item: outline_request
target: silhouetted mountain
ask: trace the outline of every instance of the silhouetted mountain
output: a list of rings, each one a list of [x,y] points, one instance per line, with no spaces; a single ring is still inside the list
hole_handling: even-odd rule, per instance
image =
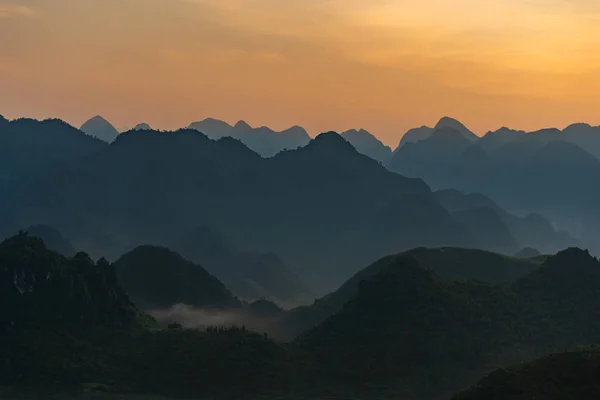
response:
[[[135,324],[139,314],[118,284],[114,269],[103,259],[95,263],[84,253],[80,253],[69,259],[55,252],[48,250],[40,239],[20,234],[1,242],[0,247],[0,337],[30,326],[60,324],[65,327],[71,325],[126,326]]]
[[[363,129],[357,130],[354,129],[343,132],[341,136],[353,145],[359,152],[385,164],[389,161],[392,155],[392,150],[367,131]]]
[[[89,154],[99,151],[105,147],[104,143],[86,135],[61,120],[48,120],[40,121],[29,119],[19,119],[0,124],[0,170],[1,182],[7,182],[20,179],[30,179],[34,176],[41,176],[50,170],[55,169]]]
[[[231,135],[232,126],[223,121],[211,118],[208,118],[198,122],[194,122],[189,125],[189,129],[194,129],[200,131],[208,137],[215,140]]]
[[[586,252],[578,249],[569,249],[549,258],[537,269],[513,283],[497,286],[471,281],[441,281],[424,263],[409,255],[394,258],[369,279],[359,282],[357,294],[336,313],[296,340],[294,344],[311,355],[313,361],[307,365],[315,382],[328,382],[331,387],[337,385],[340,390],[349,389],[356,395],[370,393],[372,397],[383,396],[387,393],[403,393],[404,398],[442,398],[465,387],[495,368],[567,347],[595,343],[600,339],[600,323],[595,316],[600,303],[597,295],[600,273],[600,263]]]
[[[495,131],[491,131],[487,133],[478,141],[477,140],[477,145],[488,153],[491,153],[497,150],[501,147],[524,136],[526,133],[522,131],[513,130],[505,127],[503,127]]]
[[[306,350],[310,349],[314,362],[311,366],[315,380],[328,382],[341,388],[350,386],[356,395],[370,393],[374,397],[383,396],[383,392],[404,393],[405,398],[436,398],[464,387],[477,369],[484,369],[490,351],[496,342],[500,343],[509,330],[505,323],[509,321],[506,308],[497,306],[499,301],[505,307],[503,293],[488,285],[471,282],[444,283],[412,257],[398,257],[371,279],[360,283],[357,295],[338,312],[297,340],[297,345]]]
[[[413,128],[407,131],[402,137],[397,148],[394,151],[394,155],[398,151],[405,145],[409,143],[415,143],[429,138],[433,132],[433,128],[424,126],[417,128]]]
[[[472,142],[477,140],[480,138],[472,132],[463,124],[457,120],[449,117],[443,117],[438,122],[434,128],[434,130],[438,130],[442,128],[452,128],[460,132],[464,137]]]
[[[4,385],[26,388],[34,398],[70,398],[79,394],[83,389],[90,390],[150,393],[180,396],[232,398],[258,395],[267,390],[288,391],[290,369],[284,349],[261,335],[247,332],[245,328],[212,327],[205,332],[179,329],[158,329],[152,319],[136,309],[118,284],[115,268],[102,259],[94,264],[84,252],[69,259],[46,249],[40,239],[20,235],[0,243],[0,378],[2,398],[6,397]],[[173,277],[183,271],[175,265],[174,271],[164,271],[162,278],[166,291]],[[140,280],[148,283],[143,274],[154,276],[151,259],[147,268],[141,272]],[[211,296],[211,289],[201,285],[196,296]],[[58,388],[62,392],[50,393],[37,388]],[[189,278],[192,274],[177,279]],[[150,257],[162,255],[154,253]]]
[[[431,137],[413,144],[405,144],[395,154],[388,166],[393,171],[412,177],[422,178],[435,189],[457,189],[461,191],[481,193],[494,199],[505,209],[514,210],[520,214],[535,213],[545,215],[557,229],[566,230],[595,251],[600,249],[593,239],[599,236],[600,211],[596,205],[600,200],[600,190],[589,183],[600,179],[600,163],[594,156],[600,130],[584,124],[575,124],[562,131],[554,128],[525,133],[504,128],[496,132],[490,132],[483,138],[468,146],[456,140],[445,145],[433,141]],[[542,252],[557,251],[556,246],[543,248],[534,243],[529,243],[531,247],[539,248]]]
[[[42,239],[46,247],[59,253],[67,257],[71,257],[75,255],[76,251],[68,240],[58,231],[50,226],[42,225],[34,225],[25,230],[29,236]]]
[[[280,152],[287,149],[295,149],[306,145],[310,140],[310,138],[305,130],[299,126],[295,126],[280,132],[277,132],[267,127],[253,128],[244,121],[239,121],[232,129],[230,133],[231,137],[239,139],[251,149],[264,157],[271,157]]]
[[[435,192],[437,198],[444,207],[452,213],[476,212],[476,210],[485,209],[492,210],[509,230],[511,234],[519,245],[542,249],[546,253],[551,253],[559,249],[579,245],[578,241],[564,232],[557,232],[548,220],[538,214],[530,214],[524,217],[518,217],[505,211],[501,207],[488,197],[476,193],[464,194],[456,190],[444,190]],[[499,232],[494,233],[490,225],[486,225],[474,218],[471,222],[477,224],[478,228],[471,226],[471,230],[486,229],[490,235],[499,235]],[[489,246],[495,244],[485,241]]]
[[[342,309],[343,305],[353,298],[357,292],[361,281],[370,279],[390,266],[397,259],[405,256],[413,258],[426,265],[442,278],[447,280],[460,279],[470,279],[497,284],[512,282],[536,269],[539,265],[537,260],[521,260],[486,251],[455,248],[428,249],[420,247],[398,255],[385,257],[363,269],[343,284],[339,289],[324,297],[315,301],[312,305],[295,308],[287,313],[282,321],[277,321],[279,334],[284,338],[290,339],[317,325],[333,314]]]
[[[212,274],[219,278],[233,293],[243,299],[250,301],[266,298],[275,300],[279,303],[296,304],[311,298],[311,293],[297,275],[293,273],[277,255],[235,250],[222,235],[206,227],[200,227],[187,233],[168,246],[186,258],[203,266]]]
[[[475,387],[453,397],[452,400],[481,400],[485,399],[506,400],[529,399],[559,400],[568,399],[592,399],[600,397],[600,380],[598,380],[598,370],[600,370],[600,349],[595,347],[577,349],[569,352],[552,354],[539,359],[507,368],[498,369],[479,382]]]
[[[400,150],[405,145],[409,143],[416,143],[430,138],[435,130],[441,130],[444,128],[450,128],[459,132],[460,132],[463,137],[471,142],[474,142],[479,139],[476,135],[467,128],[462,123],[455,119],[448,117],[443,117],[437,123],[434,128],[423,126],[419,128],[415,128],[411,129],[404,134],[397,148],[395,149],[394,154]]]
[[[141,124],[137,124],[133,129],[134,130],[150,130],[152,129],[149,124],[145,123],[139,123]]]
[[[9,206],[12,199],[20,194],[25,187],[35,181],[42,180],[45,176],[55,173],[65,166],[89,154],[102,150],[106,146],[103,142],[88,136],[60,120],[50,120],[40,121],[29,119],[20,119],[8,122],[4,120],[0,124],[0,235],[4,237],[15,232],[18,228],[39,222],[31,221],[26,225],[13,225],[11,219],[12,212]],[[22,208],[28,205],[18,204]]]
[[[199,226],[210,226],[222,233],[240,248],[254,252],[277,254],[305,281],[323,293],[338,285],[349,275],[383,254],[397,253],[419,245],[477,247],[477,240],[440,205],[422,180],[403,177],[387,170],[376,161],[362,155],[337,133],[321,134],[304,148],[280,153],[273,158],[263,159],[236,140],[229,138],[212,141],[197,131],[187,130],[178,132],[132,131],[124,133],[104,151],[98,152],[50,179],[31,187],[17,204],[27,204],[26,208],[18,207],[11,215],[17,227],[40,223],[56,227],[73,241],[74,247],[115,258],[137,245],[145,243],[171,244],[174,234],[189,231]]]
[[[80,130],[91,136],[95,137],[108,143],[112,142],[118,137],[119,133],[116,128],[101,116],[96,116],[87,121],[81,126]]]
[[[277,132],[267,127],[253,128],[244,121],[239,121],[233,127],[222,121],[208,118],[202,121],[190,124],[188,128],[197,130],[203,133],[212,139],[216,140],[227,136],[239,140],[251,149],[264,157],[271,157],[280,152],[286,149],[294,149],[306,145],[310,140],[310,138],[305,130],[299,126],[295,126],[281,132]]]
[[[239,307],[241,304],[217,278],[210,274],[203,268],[184,259],[178,254],[162,247],[148,246],[141,246],[120,258],[114,265],[121,283],[136,304],[143,309],[147,310],[167,308],[180,303],[198,307],[217,308]]]
[[[455,175],[456,166],[462,155],[473,143],[465,137],[463,133],[453,127],[441,127],[435,129],[428,138],[414,143],[409,143],[402,146],[394,155],[388,164],[388,168],[393,171],[409,177],[420,177],[424,179],[434,187],[439,187],[445,184],[446,179]]]

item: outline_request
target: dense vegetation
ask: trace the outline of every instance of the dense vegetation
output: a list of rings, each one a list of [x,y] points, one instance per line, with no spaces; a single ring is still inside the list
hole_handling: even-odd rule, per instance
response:
[[[312,305],[295,308],[284,315],[282,320],[277,321],[276,328],[279,337],[291,339],[322,322],[330,316],[341,310],[343,306],[357,294],[360,283],[365,280],[369,280],[386,269],[399,258],[407,256],[415,259],[433,271],[436,275],[445,280],[464,279],[470,279],[493,284],[508,283],[526,275],[536,269],[543,260],[522,260],[480,250],[453,248],[442,248],[438,249],[416,248],[400,255],[384,257],[362,270],[347,281],[337,290],[322,298],[315,301]]]
[[[167,308],[179,303],[200,307],[217,308],[238,307],[242,304],[217,278],[207,272],[203,267],[193,264],[167,248],[154,246],[140,246],[120,258],[114,265],[120,282],[127,291],[136,305],[144,309]]]
[[[325,301],[342,302],[340,309],[289,344],[276,344],[265,334],[250,333],[244,326],[237,328],[210,327],[205,330],[188,330],[174,324],[168,329],[158,329],[152,319],[135,308],[117,281],[117,268],[102,259],[95,264],[83,252],[70,259],[45,248],[41,240],[20,234],[0,244],[1,298],[0,384],[90,386],[110,391],[238,398],[254,394],[264,396],[293,394],[306,397],[348,395],[365,398],[402,396],[407,399],[434,398],[451,395],[498,367],[575,345],[597,343],[600,339],[600,324],[596,317],[600,301],[596,294],[600,283],[600,263],[582,250],[570,249],[543,260],[519,260],[479,251],[452,249],[419,249],[378,261]],[[170,251],[160,248],[143,249],[140,266],[151,271]],[[271,303],[262,301],[248,307],[259,315],[287,314]],[[468,274],[503,283],[495,284],[472,280],[448,280],[458,275]],[[189,279],[192,268],[216,281],[199,267],[182,263],[180,271]]]
[[[471,389],[453,397],[452,400],[527,400],[534,399],[553,400],[576,399],[595,399],[600,397],[600,380],[598,376],[600,369],[600,350],[596,348],[581,348],[569,352],[553,354],[534,361],[503,369],[496,370]]]

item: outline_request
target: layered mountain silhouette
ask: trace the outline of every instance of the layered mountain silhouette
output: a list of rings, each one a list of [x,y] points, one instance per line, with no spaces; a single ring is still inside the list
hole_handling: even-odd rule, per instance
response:
[[[458,120],[448,117],[442,117],[433,128],[425,126],[411,129],[404,134],[399,144],[394,153],[398,152],[403,146],[409,143],[416,143],[420,141],[428,139],[432,136],[434,132],[443,128],[450,128],[460,133],[461,136],[471,142],[476,142],[479,138]]]
[[[174,132],[132,131],[121,134],[108,148],[83,158],[43,181],[29,187],[14,204],[14,210],[8,217],[15,228],[37,224],[51,225],[73,240],[74,247],[114,259],[136,246],[146,243],[171,244],[173,237],[201,226],[209,226],[221,232],[244,251],[277,254],[308,284],[323,292],[340,284],[345,278],[381,255],[405,250],[421,245],[479,247],[478,239],[442,207],[426,185],[420,179],[408,179],[387,170],[376,161],[359,153],[337,133],[321,134],[303,148],[283,152],[271,158],[262,158],[238,141],[228,137],[214,141],[193,129]]]
[[[114,269],[103,258],[95,264],[86,253],[78,253],[72,258],[67,258],[46,248],[41,239],[20,234],[3,241],[0,245],[0,283],[2,288],[0,295],[2,307],[0,311],[0,337],[13,330],[25,329],[31,325],[59,323],[64,326],[75,325],[102,326],[131,326],[138,322],[138,312],[118,283]]]
[[[168,246],[186,258],[202,265],[212,274],[219,278],[231,291],[244,300],[252,301],[268,299],[273,300],[280,304],[295,304],[306,301],[312,297],[311,292],[296,274],[292,272],[280,257],[271,253],[260,253],[240,250],[235,248],[225,237],[214,230],[207,227],[200,227],[186,233]]]
[[[566,347],[595,343],[600,335],[600,326],[594,317],[599,300],[595,296],[600,270],[600,263],[586,252],[579,249],[569,249],[549,258],[538,268],[512,283],[496,286],[474,281],[443,281],[428,268],[427,264],[407,255],[394,258],[370,279],[359,282],[357,294],[336,313],[296,340],[296,344],[305,351],[313,352],[313,379],[343,388],[344,382],[358,382],[352,392],[383,396],[390,391],[416,398],[442,398],[471,385],[474,380],[501,365],[507,365]]]
[[[114,141],[118,137],[119,133],[116,128],[107,121],[107,120],[100,116],[95,116],[89,120],[84,123],[80,128],[80,130],[91,136],[95,137],[105,142],[110,143]]]
[[[341,136],[353,145],[357,151],[385,164],[389,161],[392,155],[392,151],[389,146],[385,145],[369,132],[363,129],[358,130],[352,129],[342,133]]]
[[[150,125],[146,123],[139,123],[132,129],[135,130],[150,130],[152,129]]]
[[[534,212],[546,216],[554,225],[580,239],[594,250],[599,249],[591,238],[598,236],[597,223],[600,219],[600,212],[596,205],[600,199],[600,192],[592,182],[600,178],[599,155],[600,129],[584,124],[574,124],[562,130],[552,128],[531,132],[516,131],[505,128],[492,132],[473,142],[466,141],[455,127],[450,127],[454,134],[443,133],[441,129],[434,129],[418,142],[403,144],[388,164],[388,168],[405,176],[422,178],[434,189],[457,189],[461,191],[481,193],[493,199],[504,208],[521,214]]]
[[[55,173],[65,166],[89,154],[100,151],[106,147],[105,143],[89,136],[60,120],[49,120],[39,121],[31,119],[21,119],[8,121],[0,117],[0,210],[0,234],[4,237],[14,233],[18,229],[25,226],[9,226],[8,217],[11,213],[9,206],[14,198],[29,185],[36,181],[42,180],[45,176]]]
[[[202,121],[190,124],[188,128],[197,130],[203,133],[211,139],[219,139],[223,137],[231,137],[239,140],[251,149],[264,157],[271,157],[280,152],[287,149],[295,149],[306,145],[310,140],[310,138],[305,130],[298,126],[294,126],[281,132],[277,132],[267,127],[263,127],[253,128],[244,121],[240,121],[233,126],[219,120],[209,118]]]
[[[102,259],[94,263],[84,252],[68,258],[46,248],[41,240],[21,233],[0,244],[0,345],[2,384],[14,385],[27,381],[29,386],[74,388],[84,384],[87,390],[168,395],[277,398],[292,392],[301,397],[410,398],[446,398],[469,387],[490,372],[498,370],[455,399],[487,398],[490,393],[509,400],[513,389],[532,396],[567,392],[576,386],[574,393],[595,394],[595,350],[589,349],[558,355],[514,368],[510,365],[571,347],[596,343],[600,338],[600,323],[596,317],[599,305],[600,262],[581,249],[571,248],[549,257],[521,260],[483,251],[452,248],[432,249],[420,248],[379,260],[351,279],[337,291],[320,301],[324,317],[304,329],[304,334],[283,346],[268,340],[268,334],[249,333],[246,327],[209,326],[206,330],[184,329],[174,322],[168,329],[159,328],[150,317],[140,312],[130,299],[149,294],[166,304],[183,299],[217,307],[224,300],[225,311],[239,306],[216,277],[165,248],[150,246],[138,248],[113,265]],[[298,311],[285,312],[265,299],[246,306],[256,316],[281,321]],[[121,287],[120,278],[128,279],[131,292]],[[541,385],[553,381],[551,388]]]
[[[546,253],[551,253],[558,248],[565,248],[579,245],[579,241],[575,239],[565,232],[558,232],[547,219],[538,214],[529,214],[523,217],[516,216],[507,212],[491,199],[478,193],[465,194],[456,190],[449,189],[435,192],[436,197],[445,208],[455,215],[473,231],[485,237],[489,235],[504,237],[504,241],[489,240],[485,243],[493,243],[497,246],[501,243],[505,243],[504,249],[498,248],[497,250],[506,254],[513,254],[515,244],[536,248]],[[506,241],[510,242],[508,247]]]
[[[360,271],[347,281],[335,291],[315,301],[312,305],[298,307],[287,312],[283,319],[276,322],[276,331],[283,339],[291,339],[322,322],[330,316],[340,311],[344,305],[356,295],[361,281],[369,280],[384,270],[397,259],[408,257],[412,258],[424,264],[444,280],[469,279],[495,284],[512,282],[538,268],[540,260],[521,260],[486,251],[456,248],[429,249],[420,247],[398,255],[384,257]]]

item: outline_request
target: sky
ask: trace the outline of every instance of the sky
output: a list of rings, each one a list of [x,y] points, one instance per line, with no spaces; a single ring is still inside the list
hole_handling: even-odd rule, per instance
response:
[[[161,129],[175,129],[210,116],[232,123],[242,119],[255,126],[267,125],[279,131],[295,124],[305,127],[312,136],[325,131],[365,128],[393,147],[408,128],[433,124],[444,115],[456,118],[480,135],[503,126],[527,130],[564,126],[577,121],[600,126],[600,0],[162,0],[0,0],[0,113],[6,117],[61,118],[77,126],[100,113],[121,130],[143,121]]]

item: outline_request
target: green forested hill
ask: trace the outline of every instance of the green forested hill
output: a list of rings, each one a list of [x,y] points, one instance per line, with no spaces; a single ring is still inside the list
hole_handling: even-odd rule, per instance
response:
[[[600,350],[596,348],[583,348],[572,351],[550,355],[534,361],[517,365],[509,368],[496,370],[470,389],[453,397],[452,400],[532,400],[536,399],[551,400],[579,399],[583,400],[600,398],[600,381],[599,377],[600,365]]]
[[[239,307],[241,303],[216,277],[210,274],[201,266],[186,260],[178,254],[164,247],[150,246],[140,246],[120,258],[114,265],[121,283],[138,306],[145,309],[167,308],[179,303],[201,307],[212,307],[216,308]]]
[[[444,264],[454,271],[468,255],[460,250],[445,252],[419,250],[381,260],[362,275],[339,310],[289,344],[271,342],[267,334],[251,333],[244,328],[212,327],[202,331],[178,328],[158,329],[148,317],[138,311],[118,284],[114,267],[104,261],[94,263],[81,253],[70,260],[46,249],[41,241],[21,234],[0,244],[0,264],[2,293],[0,357],[0,385],[39,387],[59,384],[70,388],[95,387],[120,393],[143,393],[202,398],[327,398],[331,396],[371,399],[377,398],[428,399],[449,398],[493,370],[569,347],[600,342],[598,282],[600,263],[583,250],[569,249],[548,258],[540,265],[519,261],[517,265],[534,269],[513,282],[495,284],[472,280],[453,280],[441,277]],[[500,259],[484,253],[477,256],[503,264],[513,259]]]

